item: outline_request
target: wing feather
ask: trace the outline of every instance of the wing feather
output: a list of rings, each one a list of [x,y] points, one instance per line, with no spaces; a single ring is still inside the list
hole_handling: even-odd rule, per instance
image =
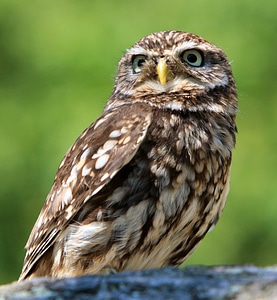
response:
[[[102,116],[84,131],[68,151],[63,159],[57,172],[53,186],[47,197],[43,207],[29,237],[26,247],[27,251],[22,272],[20,279],[24,279],[32,269],[34,265],[41,257],[54,243],[58,235],[72,219],[89,199],[100,191],[117,173],[117,172],[133,158],[145,137],[152,118],[151,108],[139,103],[135,103],[131,105],[124,105],[104,112]]]

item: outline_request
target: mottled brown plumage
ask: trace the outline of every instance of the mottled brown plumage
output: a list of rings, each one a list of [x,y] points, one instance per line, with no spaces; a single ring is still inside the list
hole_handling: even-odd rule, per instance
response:
[[[229,187],[229,172],[236,131],[235,118],[237,107],[236,89],[229,62],[222,50],[196,35],[177,31],[165,31],[146,36],[134,45],[123,57],[120,62],[113,92],[100,118],[84,131],[66,154],[59,168],[53,185],[27,243],[27,252],[20,280],[37,276],[73,276],[85,274],[161,267],[169,265],[179,265],[185,261],[205,235],[218,220],[224,206]]]

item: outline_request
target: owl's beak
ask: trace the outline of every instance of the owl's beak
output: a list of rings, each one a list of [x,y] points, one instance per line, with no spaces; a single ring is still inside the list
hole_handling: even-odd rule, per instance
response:
[[[169,78],[169,70],[165,59],[163,58],[161,58],[158,63],[157,66],[157,72],[159,80],[162,85],[165,85]]]

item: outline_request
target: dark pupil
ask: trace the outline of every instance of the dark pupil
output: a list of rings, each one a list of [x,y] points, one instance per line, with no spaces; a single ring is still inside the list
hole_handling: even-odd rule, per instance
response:
[[[191,63],[195,63],[197,60],[197,56],[193,54],[189,54],[187,57],[187,60]]]
[[[144,59],[140,59],[139,61],[138,59],[137,65],[138,67],[142,67],[144,65],[145,61]]]

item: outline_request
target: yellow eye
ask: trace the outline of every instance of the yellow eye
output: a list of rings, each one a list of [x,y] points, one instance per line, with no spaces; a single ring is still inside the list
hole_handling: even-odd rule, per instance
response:
[[[132,66],[135,73],[137,73],[141,72],[141,70],[146,61],[146,56],[142,55],[137,55],[133,57],[132,62]]]
[[[196,50],[185,50],[181,55],[181,59],[184,63],[185,62],[191,66],[198,67],[200,67],[203,63],[203,57],[200,51]]]

